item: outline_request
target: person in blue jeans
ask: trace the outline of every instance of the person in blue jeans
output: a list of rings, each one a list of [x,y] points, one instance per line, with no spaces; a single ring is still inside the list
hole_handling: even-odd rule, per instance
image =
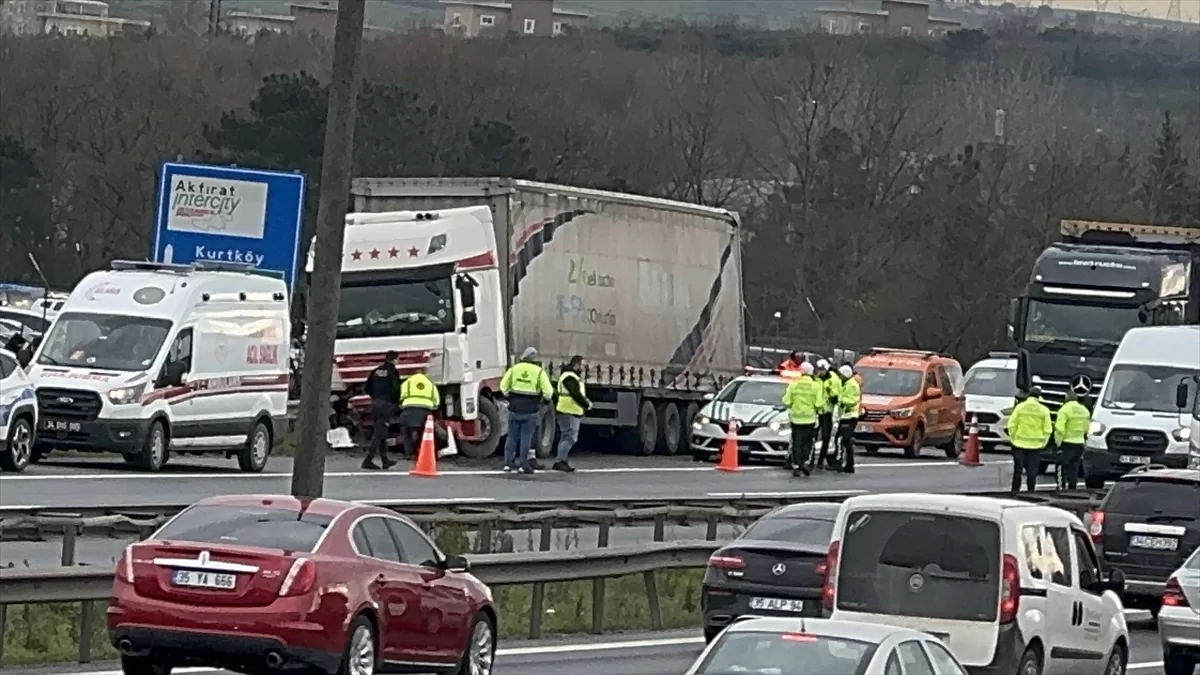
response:
[[[538,362],[537,350],[531,347],[524,350],[519,361],[506,371],[500,383],[500,390],[507,397],[509,404],[508,434],[505,449],[505,471],[510,472],[518,469],[527,474],[532,474],[535,470],[530,458],[533,439],[538,427],[540,406],[553,400],[554,389],[547,374]]]

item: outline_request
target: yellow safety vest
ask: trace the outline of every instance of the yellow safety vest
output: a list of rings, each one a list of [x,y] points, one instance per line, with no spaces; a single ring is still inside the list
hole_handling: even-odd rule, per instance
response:
[[[440,396],[436,387],[430,378],[423,374],[417,373],[406,378],[400,386],[401,408],[415,407],[420,408],[433,409],[437,408],[440,402]]]
[[[1091,421],[1091,414],[1085,406],[1077,401],[1069,401],[1064,403],[1058,412],[1055,422],[1055,438],[1060,444],[1064,443],[1081,445],[1085,443],[1087,431]]]
[[[848,419],[856,419],[860,417],[862,413],[861,402],[862,397],[861,390],[858,380],[852,377],[842,383],[839,398],[839,405],[841,409],[841,417],[843,420]]]
[[[1050,411],[1040,400],[1031,396],[1015,406],[1009,418],[1007,425],[1011,445],[1014,449],[1027,450],[1041,450],[1046,447],[1052,435],[1053,430]]]
[[[503,393],[539,397],[549,400],[553,397],[553,389],[545,372],[538,364],[526,362],[521,362],[512,366],[504,375],[501,382],[501,389]]]
[[[822,398],[820,410],[821,413],[827,413],[832,412],[833,404],[834,399],[838,397],[841,387],[841,382],[838,375],[831,372],[826,378],[817,380],[822,384]]]
[[[563,414],[575,416],[583,416],[585,412],[584,408],[573,398],[565,386],[565,382],[570,378],[574,378],[578,381],[579,391],[582,396],[586,398],[586,391],[584,383],[577,373],[567,371],[561,374],[558,383],[558,399],[556,407],[556,411]]]
[[[792,424],[801,425],[815,425],[818,420],[818,411],[824,397],[822,385],[810,376],[805,375],[795,380],[789,384],[782,398],[782,402],[789,410],[789,419]]]

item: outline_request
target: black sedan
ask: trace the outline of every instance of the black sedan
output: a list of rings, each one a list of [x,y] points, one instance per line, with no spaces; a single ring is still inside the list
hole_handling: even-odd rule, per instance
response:
[[[737,539],[715,552],[710,559],[703,582],[702,603],[705,638],[710,641],[726,626],[743,617],[798,616],[818,617],[822,615],[821,598],[826,569],[825,561],[839,505],[827,503],[806,503],[780,507],[757,520]]]

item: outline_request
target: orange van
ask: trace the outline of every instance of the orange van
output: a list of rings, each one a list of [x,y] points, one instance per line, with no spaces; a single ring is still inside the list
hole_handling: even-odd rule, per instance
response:
[[[932,446],[942,449],[949,458],[957,457],[963,446],[965,430],[965,396],[963,390],[964,375],[960,364],[952,357],[934,352],[881,348],[875,348],[857,362],[855,369],[862,382],[862,413],[855,434],[855,443],[866,448],[868,454],[874,454],[881,448],[902,448],[906,457],[914,458],[919,456],[923,448]]]

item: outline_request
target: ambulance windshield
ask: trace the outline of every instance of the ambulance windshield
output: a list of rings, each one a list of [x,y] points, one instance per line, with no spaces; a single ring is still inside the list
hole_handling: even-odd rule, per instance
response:
[[[42,366],[77,367],[105,370],[142,371],[151,367],[171,328],[170,320],[134,316],[68,312],[59,316],[44,343],[36,362]]]

